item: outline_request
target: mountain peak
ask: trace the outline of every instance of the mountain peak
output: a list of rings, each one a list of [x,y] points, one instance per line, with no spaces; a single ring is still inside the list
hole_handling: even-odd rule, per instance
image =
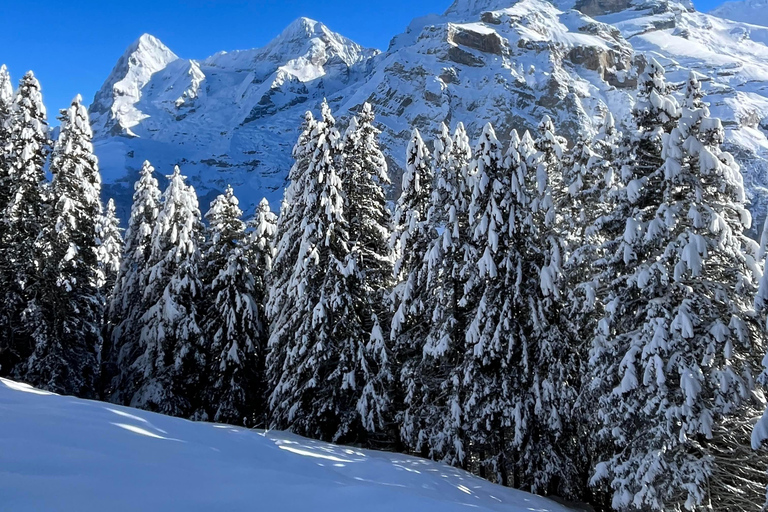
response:
[[[736,0],[726,2],[711,11],[710,14],[735,21],[757,25],[768,26],[768,0]]]
[[[446,16],[479,15],[483,12],[488,11],[498,10],[510,7],[516,3],[516,0],[455,0],[445,13]]]
[[[128,129],[139,121],[132,117],[133,110],[132,106],[140,100],[142,87],[148,82],[153,74],[165,68],[169,63],[179,59],[175,54],[156,37],[145,33],[129,46],[118,61],[107,79],[95,96],[90,109],[94,126],[103,123],[105,128],[109,126],[108,132],[117,126],[118,130]]]
[[[167,59],[175,60],[178,57],[165,45],[156,37],[148,33],[144,33],[128,47],[124,53],[124,55],[129,56],[133,54],[161,55]]]

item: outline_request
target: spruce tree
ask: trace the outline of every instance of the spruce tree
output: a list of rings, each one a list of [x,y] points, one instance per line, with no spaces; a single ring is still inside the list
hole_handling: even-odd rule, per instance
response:
[[[452,139],[444,124],[441,135],[435,142],[435,180],[428,217],[428,229],[441,234],[429,243],[423,264],[426,281],[422,297],[415,299],[421,301],[430,324],[423,341],[421,354],[413,350],[413,360],[403,362],[402,384],[406,390],[401,434],[403,441],[410,450],[459,466],[465,462],[466,441],[462,424],[462,393],[460,367],[465,351],[465,326],[464,307],[460,305],[465,281],[462,275],[465,260],[472,257],[469,235],[470,165],[471,151],[463,125],[459,124]]]
[[[397,394],[398,424],[400,428],[400,437],[411,447],[416,446],[413,416],[405,413],[404,404],[413,404],[414,398],[420,391],[418,383],[424,340],[431,321],[431,312],[427,311],[428,298],[426,257],[429,246],[437,236],[437,232],[427,221],[434,175],[428,150],[418,131],[414,130],[406,153],[406,168],[402,180],[402,192],[396,207],[394,217],[395,228],[390,243],[393,252],[397,255],[394,266],[394,274],[397,280],[392,294],[394,311],[390,333],[396,363],[400,370],[397,380]],[[446,134],[445,140],[450,141]]]
[[[346,333],[335,331],[338,313],[351,315],[348,293],[342,272],[344,262],[349,252],[347,222],[343,214],[344,203],[339,167],[341,160],[341,138],[326,102],[322,106],[322,120],[315,123],[307,116],[306,128],[313,128],[306,141],[301,136],[297,148],[298,157],[293,178],[299,182],[289,196],[288,215],[297,214],[300,224],[294,227],[301,238],[295,261],[286,263],[292,270],[285,281],[290,290],[284,298],[280,315],[270,319],[270,386],[271,428],[289,429],[301,435],[319,439],[338,440],[347,435],[354,408],[351,402],[353,385],[352,360],[340,360],[343,349],[337,342]],[[281,246],[275,263],[281,263]],[[279,230],[284,229],[282,220],[278,225]],[[296,197],[295,192],[301,192],[301,197]]]
[[[595,475],[609,480],[614,490],[613,506],[617,509],[644,507],[654,510],[752,510],[765,485],[764,462],[749,452],[749,429],[756,412],[752,392],[760,358],[756,353],[764,348],[764,335],[750,310],[757,285],[745,248],[750,244],[743,233],[752,220],[744,206],[745,197],[741,175],[732,157],[720,149],[724,134],[720,120],[710,118],[695,75],[689,79],[683,118],[664,139],[660,201],[652,215],[633,220],[640,228],[632,238],[636,260],[625,280],[617,285],[606,310],[613,314],[604,346],[613,347],[617,377],[605,398],[605,423],[619,449],[598,467]]]
[[[202,234],[202,227],[196,194],[193,188],[187,185],[177,165],[172,175],[168,176],[169,184],[163,195],[163,206],[158,215],[151,237],[150,255],[144,277],[140,278],[146,286],[142,297],[148,307],[140,319],[141,331],[139,340],[141,353],[132,366],[132,370],[137,372],[140,384],[130,403],[133,406],[180,417],[192,417],[199,407],[205,361],[206,340],[200,327],[200,314],[197,309],[202,290],[199,273],[199,245]]]
[[[123,404],[129,404],[139,384],[140,376],[134,364],[140,353],[139,339],[141,326],[140,319],[146,311],[146,303],[144,299],[144,291],[147,286],[148,264],[151,251],[151,239],[161,205],[161,195],[157,180],[154,176],[155,169],[145,160],[139,178],[135,184],[131,212],[125,236],[124,249],[119,271],[108,309],[108,318],[106,340],[102,353],[102,385],[104,393],[113,402]]]
[[[101,183],[97,159],[93,153],[92,136],[87,110],[82,104],[81,96],[77,96],[68,109],[62,111],[59,136],[53,150],[51,169],[53,177],[50,189],[51,210],[38,240],[38,256],[41,267],[39,280],[28,289],[34,300],[28,311],[37,325],[33,333],[35,346],[33,354],[26,363],[25,380],[38,387],[59,393],[87,397],[95,397],[98,374],[97,353],[101,345],[101,327],[104,306],[98,287],[98,272],[96,223],[101,211],[100,191]]]
[[[311,132],[300,137],[296,152],[298,159],[292,177],[296,180],[289,189],[290,206],[284,204],[284,212],[299,219],[300,226],[280,220],[279,230],[301,229],[301,243],[294,262],[283,262],[282,232],[274,271],[282,272],[287,266],[291,275],[276,276],[270,301],[271,312],[277,296],[283,303],[278,315],[271,316],[268,369],[270,391],[271,425],[276,428],[287,428],[306,436],[327,440],[368,442],[371,422],[377,422],[371,399],[382,395],[369,387],[379,385],[371,376],[372,371],[379,377],[376,348],[383,346],[383,336],[375,321],[368,332],[365,323],[372,319],[361,317],[361,300],[367,262],[357,267],[358,258],[351,253],[354,243],[375,242],[375,238],[366,239],[361,227],[359,240],[350,241],[349,222],[345,214],[343,143],[327,103],[322,103],[323,119],[315,124],[308,115],[307,129],[311,126]],[[369,173],[366,179],[376,179],[380,170],[366,166],[376,162],[376,155],[361,153],[360,173]],[[287,282],[288,293],[275,292],[275,282]],[[300,205],[303,211],[293,210]]]
[[[528,157],[527,195],[530,199],[530,216],[525,220],[528,231],[528,247],[524,247],[523,278],[528,281],[524,286],[527,291],[525,315],[529,318],[526,330],[526,354],[522,357],[528,361],[527,388],[523,402],[523,428],[516,450],[517,471],[520,488],[545,494],[556,494],[570,498],[577,497],[578,487],[575,462],[572,451],[574,447],[572,416],[572,407],[579,391],[578,354],[563,325],[562,303],[564,298],[562,265],[565,249],[561,223],[562,214],[558,210],[566,191],[563,181],[562,161],[565,149],[565,140],[556,134],[552,120],[546,115],[538,127],[538,136],[534,143],[535,152]]]
[[[268,347],[265,364],[265,369],[269,398],[269,425],[276,423],[273,412],[276,406],[272,401],[277,385],[283,377],[283,371],[289,355],[286,344],[294,332],[299,320],[296,314],[297,301],[300,297],[294,284],[294,276],[301,262],[300,256],[306,201],[311,196],[307,190],[310,184],[310,175],[309,170],[317,142],[317,122],[309,110],[305,115],[302,131],[293,150],[294,164],[289,173],[289,181],[282,203],[275,236],[275,253],[268,281],[268,296],[266,306],[266,314],[269,325]]]
[[[96,226],[98,271],[97,285],[108,305],[111,301],[112,293],[116,283],[121,264],[121,260],[124,247],[119,220],[116,215],[116,209],[114,201],[111,197],[107,204],[105,212],[99,216]]]
[[[32,291],[41,277],[42,263],[40,259],[38,239],[42,231],[48,209],[48,193],[44,167],[49,152],[48,127],[39,83],[32,72],[28,72],[21,80],[11,107],[8,138],[5,155],[5,171],[0,184],[0,190],[7,191],[7,203],[1,213],[0,248],[0,302],[3,306],[0,312],[0,371],[3,375],[22,379],[26,370],[25,364],[35,348],[33,333],[37,327],[34,311],[37,306]]]
[[[516,131],[512,133],[509,151],[506,156],[491,124],[485,126],[475,149],[474,174],[469,220],[469,227],[473,244],[477,250],[475,259],[467,260],[462,271],[467,279],[464,301],[467,305],[466,352],[462,363],[461,376],[466,393],[462,407],[466,424],[468,440],[480,474],[499,483],[507,483],[507,437],[510,431],[512,414],[515,408],[515,400],[510,385],[510,356],[516,339],[519,319],[515,310],[515,287],[519,280],[520,259],[516,253],[516,227],[513,216],[525,205],[517,202],[519,189],[517,179],[520,168],[517,147],[520,141]]]
[[[10,175],[8,165],[6,162],[6,154],[10,140],[11,122],[11,113],[13,105],[13,90],[10,75],[5,65],[0,65],[0,213],[4,210],[7,204],[9,198],[8,194],[10,185],[9,181]],[[0,225],[0,231],[4,227]]]
[[[352,295],[354,314],[359,334],[351,334],[358,358],[356,371],[361,374],[357,383],[361,394],[356,406],[363,428],[379,442],[389,442],[392,436],[391,388],[393,379],[390,360],[391,350],[384,336],[384,330],[391,325],[389,299],[389,291],[393,284],[393,259],[388,243],[391,236],[391,218],[387,208],[384,187],[390,184],[386,161],[378,143],[379,130],[374,126],[374,115],[370,104],[365,102],[358,117],[353,118],[345,135],[343,160],[342,185],[344,196],[344,213],[348,223],[349,253],[344,264]]]
[[[206,217],[208,224],[206,242],[203,248],[203,274],[204,295],[207,301],[203,324],[205,335],[208,341],[206,379],[200,417],[223,423],[253,426],[262,421],[261,380],[265,331],[265,326],[262,322],[261,305],[256,296],[256,268],[238,201],[230,186],[223,195],[219,195],[212,203]]]

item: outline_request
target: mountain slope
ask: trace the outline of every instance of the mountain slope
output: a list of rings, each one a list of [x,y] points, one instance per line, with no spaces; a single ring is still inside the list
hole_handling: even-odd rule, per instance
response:
[[[512,129],[532,129],[546,113],[555,119],[558,130],[572,140],[581,133],[591,135],[607,109],[613,111],[620,121],[628,122],[638,70],[651,55],[664,63],[671,81],[681,84],[692,69],[703,75],[713,114],[722,117],[728,129],[728,141],[743,168],[755,215],[762,220],[768,203],[768,29],[696,12],[688,1],[647,0],[456,0],[444,14],[415,19],[403,34],[395,36],[384,54],[364,49],[310,20],[298,20],[271,44],[262,49],[216,55],[201,62],[174,60],[142,87],[138,108],[149,116],[128,129],[138,137],[99,128],[97,150],[106,173],[106,182],[127,185],[143,158],[152,158],[161,170],[178,161],[203,195],[212,195],[231,182],[249,211],[264,194],[276,210],[291,162],[290,153],[305,109],[316,110],[323,97],[328,97],[339,119],[357,110],[364,101],[372,101],[383,129],[382,142],[391,159],[392,174],[397,179],[411,127],[417,127],[430,139],[443,123],[466,122],[470,135],[476,137],[487,120],[493,122],[502,136]],[[110,111],[101,107],[93,113],[97,126],[110,126],[100,118]]]
[[[738,0],[725,2],[716,8],[710,11],[710,14],[727,19],[751,24],[755,25],[768,26],[768,0]]]
[[[548,500],[485,482],[455,468],[407,456],[352,449],[304,439],[281,432],[267,433],[219,425],[196,423],[102,403],[55,395],[0,378],[0,509],[19,511],[44,510],[48,512],[131,511],[235,511],[257,510],[354,512],[358,511],[451,512],[468,510],[510,512],[566,512],[564,508]]]

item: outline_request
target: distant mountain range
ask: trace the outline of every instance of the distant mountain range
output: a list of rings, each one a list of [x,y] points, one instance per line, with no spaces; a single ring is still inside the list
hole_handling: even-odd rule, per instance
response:
[[[143,160],[149,159],[163,175],[178,163],[201,195],[201,207],[232,183],[248,215],[263,196],[277,211],[291,163],[291,153],[305,110],[316,111],[323,98],[328,98],[339,120],[356,111],[367,100],[375,106],[394,177],[399,176],[411,127],[417,127],[430,139],[443,123],[466,122],[470,135],[478,135],[483,123],[492,121],[500,134],[533,128],[545,113],[552,116],[559,131],[572,140],[579,132],[594,133],[605,111],[613,111],[620,121],[628,121],[639,67],[652,55],[664,65],[672,82],[682,84],[691,69],[702,75],[713,115],[722,118],[728,130],[728,145],[742,165],[755,216],[762,220],[768,207],[768,28],[718,17],[758,20],[747,13],[760,11],[767,0],[729,2],[711,14],[696,12],[690,3],[659,0],[456,0],[444,14],[415,19],[405,31],[393,38],[386,52],[364,48],[313,20],[300,18],[264,48],[216,54],[202,61],[179,58],[156,38],[145,34],[125,51],[95,98],[90,108],[107,194],[116,197],[124,218],[130,203],[131,187]]]

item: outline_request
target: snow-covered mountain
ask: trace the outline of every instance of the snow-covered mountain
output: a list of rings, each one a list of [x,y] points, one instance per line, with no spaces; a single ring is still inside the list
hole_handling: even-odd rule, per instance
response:
[[[735,1],[729,1],[724,3],[711,11],[710,14],[731,20],[738,21],[755,25],[768,26],[768,0],[739,0]]]
[[[121,58],[91,108],[98,140],[97,149],[111,194],[117,194],[125,207],[131,183],[143,159],[151,159],[158,169],[170,171],[172,163],[180,163],[202,196],[211,196],[231,182],[248,211],[265,195],[276,210],[291,162],[290,153],[305,109],[315,109],[326,96],[340,118],[354,111],[365,101],[373,102],[384,131],[382,139],[396,174],[402,163],[410,127],[416,126],[430,138],[442,123],[466,122],[471,135],[478,135],[483,123],[493,121],[499,134],[534,127],[545,113],[553,117],[560,132],[572,139],[578,132],[594,133],[596,120],[608,109],[627,120],[638,69],[650,55],[666,66],[670,80],[681,84],[692,68],[703,75],[714,115],[725,120],[730,148],[741,162],[757,218],[764,217],[768,199],[768,29],[696,12],[690,3],[659,0],[456,0],[444,14],[415,19],[403,33],[394,37],[385,53],[365,49],[311,20],[299,19],[263,49],[219,54],[202,61],[179,59],[152,36],[144,36]]]
[[[447,512],[468,510],[506,512],[567,512],[566,508],[544,498],[498,486],[446,465],[403,455],[360,450],[310,440],[280,432],[263,432],[221,425],[198,423],[108,404],[55,395],[0,378],[0,509],[7,511],[88,512],[114,511],[185,512],[218,510],[232,512],[259,510],[293,512],[320,511],[346,512],[359,511]]]

